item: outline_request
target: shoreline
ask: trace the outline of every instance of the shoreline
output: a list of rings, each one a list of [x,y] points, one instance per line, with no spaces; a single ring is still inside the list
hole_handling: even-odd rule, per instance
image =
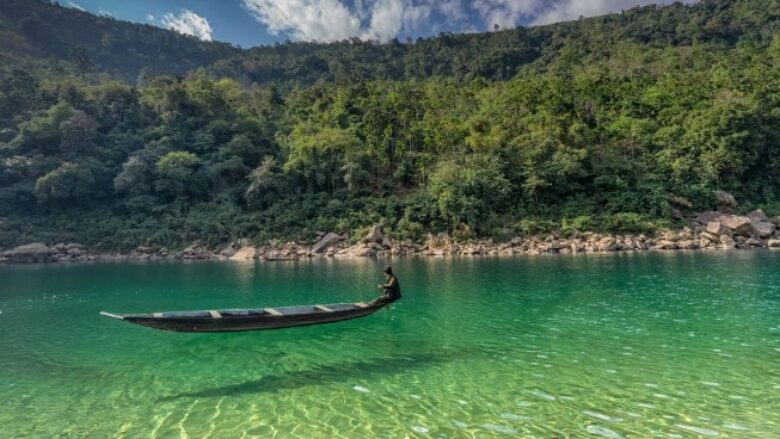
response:
[[[180,262],[193,263],[218,262],[223,263],[268,263],[285,262],[290,263],[324,261],[368,260],[393,259],[391,258],[406,259],[418,258],[423,259],[446,259],[487,258],[506,259],[518,257],[538,257],[542,258],[563,256],[574,257],[621,255],[674,254],[694,254],[698,253],[715,254],[744,253],[754,251],[780,251],[780,247],[751,247],[747,248],[717,249],[662,249],[602,251],[592,252],[525,253],[445,254],[426,254],[420,253],[398,254],[383,253],[370,256],[353,256],[341,257],[309,256],[286,259],[267,259],[263,258],[243,259],[233,259],[224,257],[202,258],[178,258],[173,256],[144,258],[133,257],[126,254],[93,254],[88,257],[56,260],[46,260],[21,262],[4,260],[0,261],[0,266],[19,266],[64,265],[125,263],[176,263]]]
[[[691,226],[676,230],[667,230],[655,235],[631,234],[573,233],[569,236],[554,234],[518,237],[506,242],[495,242],[491,239],[474,239],[458,241],[443,233],[436,235],[429,234],[423,242],[392,239],[385,236],[381,225],[374,225],[360,242],[349,242],[347,234],[319,233],[315,241],[308,243],[292,241],[284,243],[273,240],[264,245],[258,245],[247,240],[234,241],[220,248],[209,248],[196,242],[179,251],[170,251],[164,247],[140,246],[129,252],[102,251],[91,249],[81,243],[59,243],[49,246],[41,242],[22,245],[10,250],[0,251],[0,263],[11,264],[46,263],[203,260],[234,261],[288,261],[326,258],[344,259],[351,258],[401,256],[438,257],[451,256],[495,256],[647,252],[652,251],[700,250],[707,251],[764,248],[780,248],[780,229],[760,209],[743,216],[715,211],[701,213],[691,221]]]

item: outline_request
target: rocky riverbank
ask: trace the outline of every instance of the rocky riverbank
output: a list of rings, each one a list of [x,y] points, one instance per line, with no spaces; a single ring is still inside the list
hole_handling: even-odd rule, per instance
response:
[[[272,241],[264,245],[257,245],[246,240],[236,241],[218,249],[208,248],[196,242],[179,251],[141,246],[128,253],[99,252],[78,243],[59,243],[52,245],[33,243],[0,252],[0,262],[11,263],[102,261],[208,260],[231,260],[235,261],[258,260],[292,260],[310,258],[343,258],[400,255],[448,256],[571,254],[609,252],[692,250],[720,250],[762,248],[780,248],[780,231],[777,219],[770,219],[760,209],[745,215],[737,215],[719,211],[704,212],[691,219],[690,226],[677,230],[668,230],[653,236],[642,234],[626,234],[574,233],[568,236],[553,234],[543,236],[519,237],[507,242],[495,242],[491,239],[458,241],[445,234],[429,235],[424,242],[391,239],[384,234],[381,225],[374,225],[360,242],[350,242],[347,236],[331,232],[319,234],[313,242],[284,242]]]

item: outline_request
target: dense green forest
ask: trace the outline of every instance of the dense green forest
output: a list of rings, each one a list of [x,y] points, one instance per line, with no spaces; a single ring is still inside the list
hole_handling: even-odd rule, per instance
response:
[[[774,0],[704,0],[696,4],[636,8],[623,13],[553,25],[470,35],[446,35],[404,43],[343,42],[330,44],[293,43],[243,50],[218,43],[206,43],[167,31],[90,15],[43,2],[12,0],[0,8],[0,247],[26,242],[75,240],[105,248],[129,249],[139,244],[182,246],[196,239],[214,245],[241,238],[263,241],[272,238],[312,239],[317,231],[349,232],[357,238],[371,223],[383,223],[394,237],[416,239],[427,233],[445,231],[459,238],[489,236],[498,239],[553,230],[650,231],[673,224],[672,209],[688,212],[712,207],[714,189],[732,190],[745,209],[756,206],[780,214],[780,5]]]

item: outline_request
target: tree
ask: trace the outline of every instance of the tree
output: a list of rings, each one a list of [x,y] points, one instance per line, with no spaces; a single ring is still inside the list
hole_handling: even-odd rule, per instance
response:
[[[310,122],[295,127],[289,137],[287,142],[289,154],[284,167],[285,171],[300,175],[309,191],[324,189],[332,192],[344,184],[344,158],[347,153],[360,148],[360,143],[354,132],[350,130],[328,127],[318,128]]]
[[[72,62],[76,65],[79,70],[83,73],[87,72],[92,69],[93,63],[84,47],[78,47],[78,46],[71,49],[70,54],[70,58]]]
[[[190,185],[195,183],[194,175],[195,169],[200,163],[198,156],[190,152],[184,151],[174,151],[164,155],[156,162],[156,168],[158,179],[156,183],[156,187],[159,192],[170,195],[182,195],[186,193],[198,193]]]
[[[272,156],[266,156],[262,162],[258,167],[251,171],[247,178],[251,182],[245,192],[245,198],[249,206],[263,208],[268,206],[281,197],[284,187],[283,175],[280,168],[277,160]]]
[[[431,176],[428,187],[428,191],[434,201],[439,214],[447,223],[451,230],[457,230],[464,224],[475,230],[479,230],[481,224],[490,211],[501,211],[510,195],[511,187],[510,183],[503,174],[504,163],[497,156],[485,154],[475,154],[452,160],[442,161]]]
[[[40,203],[52,203],[72,201],[76,204],[84,203],[93,193],[94,189],[95,179],[91,171],[86,167],[75,164],[69,162],[65,162],[57,168],[36,179],[34,194]]]
[[[71,114],[69,118],[60,123],[60,148],[67,153],[85,152],[91,148],[91,144],[96,134],[97,124],[92,118],[82,111],[76,110]]]
[[[271,151],[264,151],[253,143],[249,136],[245,134],[241,134],[234,137],[222,147],[220,149],[219,154],[222,159],[233,156],[237,157],[247,166],[252,167],[257,166],[263,157],[263,153],[267,153]]]
[[[50,107],[43,115],[34,117],[27,123],[23,125],[19,135],[15,141],[18,146],[24,151],[35,150],[42,152],[49,152],[60,146],[61,138],[61,124],[69,119],[72,115],[74,110],[73,107],[63,100]]]
[[[135,155],[129,158],[122,166],[120,173],[114,179],[114,190],[120,193],[126,192],[139,193],[145,193],[148,189],[146,182],[148,171],[148,166],[139,156]]]

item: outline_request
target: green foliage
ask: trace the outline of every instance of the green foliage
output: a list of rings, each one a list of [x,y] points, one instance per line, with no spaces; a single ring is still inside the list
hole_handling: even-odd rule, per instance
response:
[[[160,192],[166,194],[181,195],[188,191],[193,192],[192,186],[195,182],[194,178],[195,168],[199,165],[200,161],[195,153],[184,151],[174,151],[163,155],[156,163],[156,170],[158,177],[156,188]]]
[[[70,118],[73,113],[73,107],[66,102],[60,101],[47,110],[43,115],[34,117],[27,123],[21,126],[19,137],[16,139],[16,143],[21,151],[35,151],[44,153],[53,152],[58,147],[62,137],[61,126]]]
[[[245,198],[250,207],[265,207],[280,199],[284,193],[285,187],[282,173],[277,160],[271,156],[266,156],[262,163],[250,173],[247,177],[250,183],[245,192]]]
[[[465,226],[473,229],[479,226],[490,212],[503,210],[511,190],[511,185],[503,174],[503,163],[495,156],[483,154],[462,155],[459,159],[440,162],[430,178],[427,190],[437,210],[434,215],[438,215],[453,231]]]
[[[174,151],[163,156],[156,162],[156,168],[158,173],[162,178],[178,180],[185,180],[191,176],[195,167],[199,164],[199,160],[196,154],[184,151]]]
[[[414,240],[443,230],[461,238],[489,235],[498,239],[556,231],[569,235],[578,231],[646,232],[669,226],[670,202],[688,212],[712,207],[714,189],[733,191],[744,208],[764,206],[776,213],[780,191],[780,46],[777,3],[769,0],[704,0],[691,5],[634,8],[619,14],[541,27],[468,35],[443,35],[404,44],[349,41],[330,44],[292,43],[243,51],[150,28],[97,17],[43,2],[14,0],[0,11],[0,217],[0,247],[38,239],[50,241],[73,239],[114,248],[129,248],[141,242],[177,247],[198,239],[216,245],[232,239],[311,239],[319,230],[359,235],[372,223],[383,223],[391,236]]]
[[[94,176],[88,168],[67,162],[65,162],[57,168],[36,179],[34,193],[37,199],[42,203],[72,201],[90,197],[94,188],[95,180]]]
[[[207,42],[149,25],[138,25],[104,16],[97,16],[45,0],[4,0],[0,12],[0,38],[4,39],[0,54],[11,59],[18,59],[29,56],[71,61],[79,72],[85,73],[96,70],[117,72],[124,80],[133,81],[162,73],[183,74],[199,66],[206,65],[235,54],[237,49],[227,44]]]

